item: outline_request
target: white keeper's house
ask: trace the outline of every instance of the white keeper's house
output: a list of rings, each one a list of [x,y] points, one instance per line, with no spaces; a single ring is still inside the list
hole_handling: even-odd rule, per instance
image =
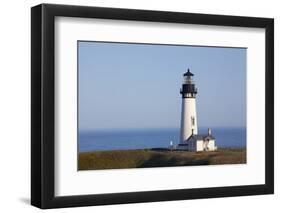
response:
[[[215,138],[211,133],[211,129],[209,128],[207,134],[198,134],[197,122],[196,105],[196,99],[197,89],[194,84],[193,79],[194,74],[191,73],[189,69],[184,75],[184,80],[180,92],[182,96],[182,104],[181,123],[180,142],[178,145],[178,149],[182,150],[191,151],[215,151],[217,148],[215,144]]]

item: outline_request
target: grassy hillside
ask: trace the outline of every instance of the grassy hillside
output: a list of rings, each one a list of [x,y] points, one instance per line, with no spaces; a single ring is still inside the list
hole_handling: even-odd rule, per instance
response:
[[[107,169],[130,168],[136,168],[159,167],[200,165],[232,164],[241,164],[246,163],[246,149],[220,149],[216,151],[212,152],[191,152],[179,151],[157,150],[153,150],[147,149],[145,150],[132,150],[110,151],[101,151],[81,153],[79,155],[79,163],[78,161],[79,170]]]

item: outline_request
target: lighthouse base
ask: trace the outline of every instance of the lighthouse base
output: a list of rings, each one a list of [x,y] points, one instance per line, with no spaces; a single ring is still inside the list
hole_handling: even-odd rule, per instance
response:
[[[217,150],[217,146],[215,144],[215,138],[211,135],[191,135],[187,140],[180,143],[177,148],[180,150],[191,151],[195,152],[202,151],[213,151]]]

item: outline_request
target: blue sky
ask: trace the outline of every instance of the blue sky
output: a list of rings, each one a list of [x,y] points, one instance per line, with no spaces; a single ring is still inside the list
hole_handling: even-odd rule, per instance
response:
[[[180,90],[184,72],[189,68],[194,75],[194,79],[198,89],[197,102],[198,127],[246,127],[246,54],[247,50],[243,48],[225,48],[211,47],[137,44],[92,42],[78,42],[79,94],[79,130],[99,129],[156,128],[180,128],[181,99]]]

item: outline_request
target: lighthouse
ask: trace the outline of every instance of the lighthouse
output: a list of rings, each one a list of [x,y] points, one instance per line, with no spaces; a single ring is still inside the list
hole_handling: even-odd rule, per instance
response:
[[[183,83],[180,92],[182,96],[182,103],[181,124],[181,133],[180,138],[181,142],[183,142],[187,140],[192,134],[197,134],[198,132],[197,124],[196,103],[196,99],[197,89],[195,86],[193,79],[194,74],[191,73],[189,69],[188,70],[183,76]]]
[[[196,105],[196,101],[197,89],[193,80],[194,74],[188,69],[186,73],[183,74],[183,83],[180,92],[182,99],[181,125],[180,136],[180,142],[178,146],[178,150],[195,151],[213,151],[217,150],[215,143],[215,137],[211,134],[211,130],[209,127],[207,134],[198,134],[197,118]]]

